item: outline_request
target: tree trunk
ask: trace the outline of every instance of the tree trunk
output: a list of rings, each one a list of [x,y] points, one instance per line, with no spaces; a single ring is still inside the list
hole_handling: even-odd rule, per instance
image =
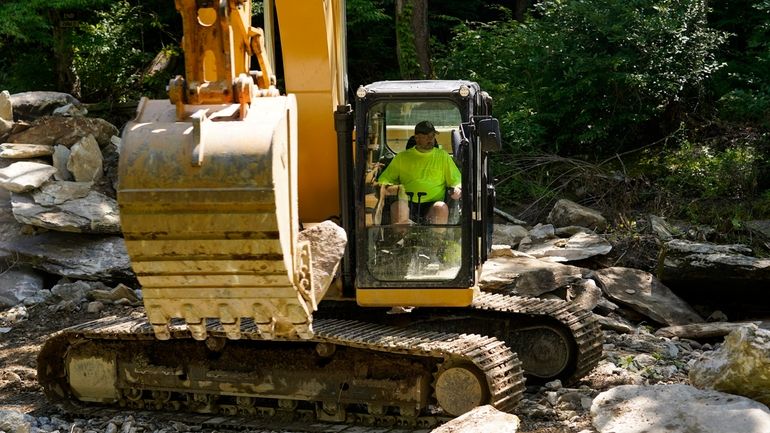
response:
[[[401,75],[403,79],[421,79],[432,78],[432,66],[430,60],[430,34],[428,24],[428,0],[396,0],[396,27],[397,53]]]
[[[62,25],[62,19],[60,11],[54,9],[50,9],[48,15],[52,30],[52,34],[53,38],[52,43],[53,55],[55,63],[55,67],[57,90],[68,93],[79,99],[80,97],[80,89],[79,78],[75,72],[73,66],[73,59],[74,55],[70,35],[70,31]]]

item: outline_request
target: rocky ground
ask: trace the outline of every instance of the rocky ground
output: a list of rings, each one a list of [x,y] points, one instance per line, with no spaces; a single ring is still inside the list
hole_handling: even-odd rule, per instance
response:
[[[214,432],[226,429],[186,422],[186,416],[179,416],[178,421],[156,420],[152,416],[126,413],[120,416],[95,416],[89,419],[73,418],[47,402],[36,380],[36,356],[41,345],[49,335],[64,327],[110,315],[124,316],[143,313],[140,306],[105,304],[101,311],[88,313],[88,301],[68,308],[58,304],[38,304],[28,308],[20,306],[0,312],[0,363],[3,367],[0,377],[0,410],[27,414],[34,431],[53,432],[118,431],[122,432],[189,431]],[[601,392],[623,384],[689,383],[687,375],[691,363],[715,345],[710,343],[702,344],[693,340],[656,337],[642,325],[632,334],[621,334],[607,329],[604,350],[605,358],[593,372],[578,384],[568,387],[556,382],[530,387],[525,399],[515,412],[521,423],[518,431],[538,433],[593,432],[590,411],[593,399]],[[298,432],[331,431],[366,432],[363,427],[347,427],[331,425],[298,427],[294,425],[291,430],[283,430],[280,422],[274,425],[264,422],[271,429],[247,431],[291,431]],[[396,431],[379,428],[370,430],[379,432]]]

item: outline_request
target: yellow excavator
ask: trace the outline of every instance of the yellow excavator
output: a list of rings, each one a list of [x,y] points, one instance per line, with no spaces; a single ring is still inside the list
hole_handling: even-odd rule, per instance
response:
[[[48,339],[38,358],[38,378],[49,398],[74,410],[91,405],[245,415],[300,414],[324,421],[428,426],[486,404],[512,412],[524,391],[524,379],[575,382],[593,368],[601,357],[602,335],[592,314],[566,302],[483,292],[478,287],[480,270],[489,249],[494,200],[487,157],[500,147],[499,124],[491,114],[491,97],[471,81],[383,81],[356,88],[354,106],[347,103],[344,0],[277,0],[264,2],[265,30],[253,27],[250,0],[175,0],[184,24],[185,77],[171,79],[167,100],[141,99],[135,119],[124,127],[120,152],[118,198],[126,247],[143,293],[146,317],[110,317],[63,330]],[[438,134],[435,145],[448,153],[462,174],[462,198],[447,201],[447,223],[399,223],[390,214],[391,203],[402,198],[378,184],[378,176],[396,155],[408,148],[416,123],[429,120]],[[333,255],[333,243],[302,235],[315,229],[329,230],[329,218],[337,223],[330,239],[347,240],[343,258],[332,259],[331,278],[318,279],[320,255]],[[280,44],[286,94],[277,91],[273,55]],[[259,71],[250,70],[250,58],[258,59]],[[409,197],[420,208],[420,192]]]

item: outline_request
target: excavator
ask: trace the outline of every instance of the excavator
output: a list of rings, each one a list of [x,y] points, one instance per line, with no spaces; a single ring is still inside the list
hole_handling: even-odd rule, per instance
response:
[[[144,316],[107,317],[60,331],[47,340],[38,357],[38,379],[49,399],[72,410],[92,406],[252,416],[300,415],[329,422],[360,422],[370,425],[429,426],[487,404],[511,413],[523,396],[525,380],[576,382],[596,365],[602,354],[602,333],[591,313],[567,302],[487,292],[479,288],[480,271],[490,249],[494,194],[487,156],[501,147],[499,123],[491,114],[492,98],[474,82],[459,80],[384,81],[358,87],[350,104],[346,72],[344,0],[265,0],[265,29],[252,27],[251,0],[175,0],[183,21],[185,74],[170,80],[167,100],[141,99],[135,118],[124,127],[120,149],[118,194],[125,245],[143,293]],[[417,122],[430,121],[437,133],[435,145],[449,154],[461,173],[461,198],[447,197],[447,222],[396,222],[389,210],[406,192],[391,194],[377,180],[396,154],[407,149]],[[285,93],[279,92],[273,68],[277,47],[281,47]],[[329,239],[303,236],[316,229],[347,245],[337,251]],[[316,278],[331,260],[327,279]],[[408,197],[420,207],[420,191]],[[250,70],[251,58],[256,58],[260,70]]]

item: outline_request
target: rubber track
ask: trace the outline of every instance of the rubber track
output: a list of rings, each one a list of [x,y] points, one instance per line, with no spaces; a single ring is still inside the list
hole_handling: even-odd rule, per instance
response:
[[[413,329],[405,330],[383,325],[347,320],[319,319],[314,322],[315,339],[301,341],[317,343],[327,343],[370,350],[416,356],[440,358],[443,364],[472,363],[483,373],[490,391],[490,404],[502,411],[511,412],[522,398],[525,388],[521,364],[516,355],[502,342],[493,337],[463,334],[451,334]],[[102,340],[155,340],[152,329],[145,318],[136,319],[109,317],[63,329],[53,337],[58,340],[65,339],[72,345],[79,339]],[[182,321],[174,321],[171,327],[171,339],[190,339],[191,335]],[[241,330],[243,339],[262,340],[251,320],[243,320]],[[206,328],[209,335],[226,338],[224,330],[216,321],[210,321]],[[63,363],[65,352],[42,359],[38,363]],[[82,404],[74,402],[62,402],[69,411],[78,412],[85,408]],[[58,383],[64,389],[69,389],[66,383]]]
[[[488,292],[483,292],[474,299],[471,308],[478,310],[494,311],[528,315],[533,317],[542,316],[548,316],[558,321],[569,328],[574,338],[577,350],[575,371],[566,380],[567,384],[573,383],[579,380],[594,368],[602,357],[603,335],[598,322],[592,312],[583,309],[577,305],[561,300],[554,300],[515,296]]]

